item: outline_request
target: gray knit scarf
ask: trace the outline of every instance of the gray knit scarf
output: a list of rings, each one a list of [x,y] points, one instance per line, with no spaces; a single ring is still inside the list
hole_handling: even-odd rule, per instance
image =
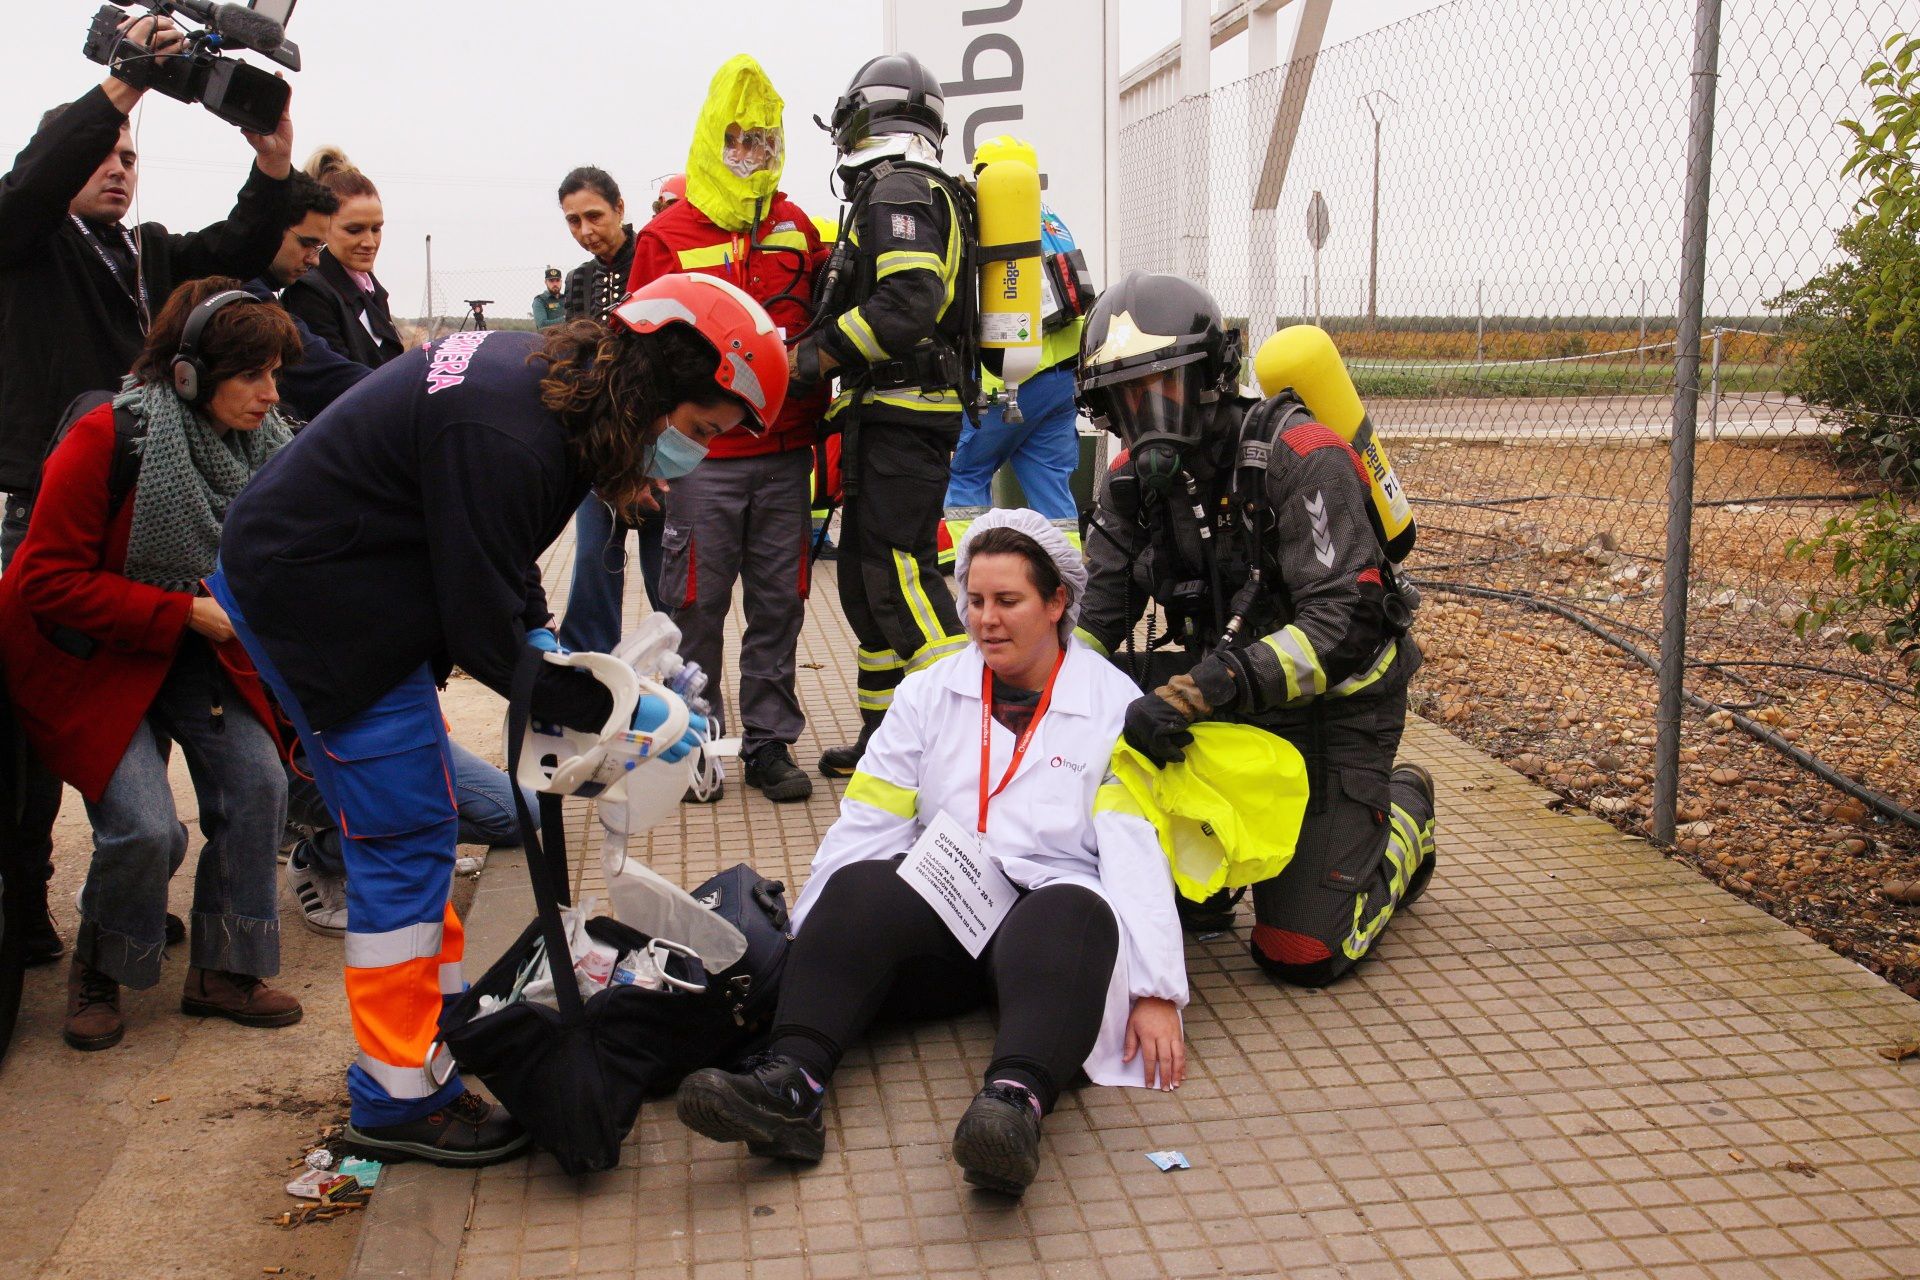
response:
[[[114,400],[115,409],[126,408],[145,423],[124,576],[168,591],[195,592],[201,579],[215,570],[221,531],[229,504],[271,455],[292,439],[289,428],[276,409],[256,430],[217,432],[207,420],[162,383],[134,384],[130,383]]]

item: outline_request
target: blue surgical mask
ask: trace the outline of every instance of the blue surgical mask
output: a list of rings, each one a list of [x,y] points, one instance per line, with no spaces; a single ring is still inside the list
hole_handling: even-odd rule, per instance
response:
[[[647,468],[647,474],[654,479],[673,480],[687,475],[707,456],[708,450],[705,445],[696,442],[669,424],[655,440],[652,456]]]

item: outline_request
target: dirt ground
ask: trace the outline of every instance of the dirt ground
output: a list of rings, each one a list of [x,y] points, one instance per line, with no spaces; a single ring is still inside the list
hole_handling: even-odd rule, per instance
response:
[[[1550,599],[1650,654],[1658,653],[1668,460],[1664,447],[1451,445],[1409,442],[1400,471],[1415,482],[1423,533],[1408,567],[1426,594],[1415,628],[1429,663],[1414,685],[1415,708],[1579,806],[1639,834],[1648,831],[1657,694],[1654,672],[1573,621],[1529,605]],[[1844,774],[1913,809],[1920,800],[1920,708],[1910,676],[1886,660],[1856,655],[1832,632],[1803,639],[1792,628],[1809,590],[1825,580],[1821,567],[1785,556],[1788,540],[1811,535],[1872,486],[1834,464],[1819,444],[1744,445],[1724,443],[1700,447],[1693,536],[1688,689],[1758,720]],[[1920,832],[1890,822],[1733,726],[1730,715],[1685,715],[1677,858],[1920,998],[1920,910],[1887,899],[1882,882],[1920,876]]]
[[[344,1069],[354,1051],[340,975],[340,943],[305,930],[290,897],[282,893],[282,985],[302,999],[305,1017],[292,1028],[260,1030],[182,1016],[177,1007],[186,964],[184,948],[171,948],[159,986],[126,996],[127,1036],[114,1050],[80,1054],[61,1042],[66,963],[29,970],[17,1041],[0,1072],[6,1119],[0,1140],[0,1276],[79,1280],[100,1277],[230,1278],[282,1274],[307,1280],[332,1280],[344,1273],[357,1241],[358,1216],[286,1230],[271,1220],[296,1202],[283,1188],[322,1129],[345,1119]],[[56,831],[55,919],[70,944],[75,920],[73,905],[92,848],[83,803],[69,790]],[[497,762],[502,702],[474,681],[456,677],[442,701],[456,738]],[[195,838],[186,863],[172,881],[170,910],[186,915],[200,842],[193,793],[177,757],[172,771],[178,812]],[[471,877],[456,882],[456,907],[472,897]]]

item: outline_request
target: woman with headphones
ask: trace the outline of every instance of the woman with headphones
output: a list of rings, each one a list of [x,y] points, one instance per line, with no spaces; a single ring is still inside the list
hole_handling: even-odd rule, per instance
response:
[[[227,506],[290,434],[277,412],[276,370],[300,356],[301,340],[285,311],[242,292],[239,281],[215,277],[181,285],[156,318],[124,391],[74,423],[47,459],[27,536],[0,585],[0,654],[15,711],[39,758],[84,796],[95,839],[69,977],[65,1040],[77,1050],[107,1049],[123,1038],[121,988],[148,989],[160,978],[169,879],[188,851],[168,780],[168,756],[176,743],[189,765],[205,841],[196,869],[183,1012],[261,1028],[292,1024],[303,1014],[297,999],[268,985],[280,959],[275,857],[285,816],[285,779],[265,694],[221,606],[207,594],[201,580],[213,571]]]

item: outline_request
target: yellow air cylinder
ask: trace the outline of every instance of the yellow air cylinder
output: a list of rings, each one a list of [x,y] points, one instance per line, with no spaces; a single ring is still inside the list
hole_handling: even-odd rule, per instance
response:
[[[1019,159],[1004,158],[983,165],[976,178],[979,231],[979,341],[985,363],[993,370],[997,352],[998,373],[1006,384],[1005,421],[1021,422],[1016,395],[1018,385],[1038,369],[1042,350],[1041,309],[1041,197],[1037,169]]]
[[[1256,353],[1253,371],[1264,395],[1272,396],[1290,387],[1316,419],[1345,438],[1359,455],[1368,475],[1377,528],[1390,560],[1398,564],[1414,547],[1417,530],[1407,497],[1330,335],[1317,326],[1302,324],[1283,329],[1267,339]]]

